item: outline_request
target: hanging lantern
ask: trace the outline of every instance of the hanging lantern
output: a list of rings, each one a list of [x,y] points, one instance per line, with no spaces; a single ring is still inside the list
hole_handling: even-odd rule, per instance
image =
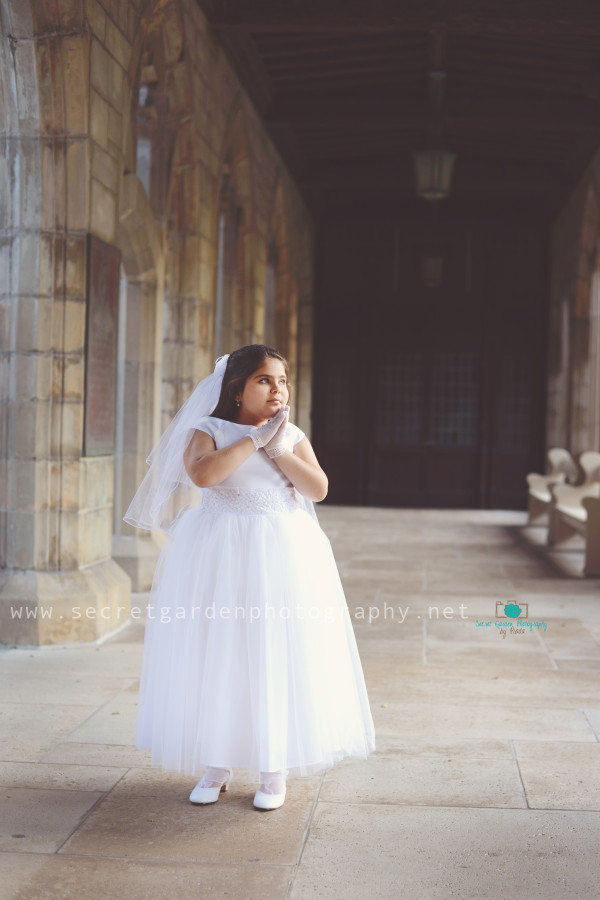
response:
[[[435,202],[448,196],[451,182],[454,163],[456,158],[456,154],[436,149],[420,151],[413,153],[417,185],[417,195],[431,202]]]

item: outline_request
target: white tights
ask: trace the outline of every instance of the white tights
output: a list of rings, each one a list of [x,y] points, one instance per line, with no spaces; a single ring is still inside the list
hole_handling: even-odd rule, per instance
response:
[[[260,772],[260,789],[263,793],[276,795],[284,792],[288,771],[287,769],[273,772]],[[228,774],[228,769],[217,767],[207,767],[206,771],[199,783],[199,786],[209,788],[219,787],[227,780]]]

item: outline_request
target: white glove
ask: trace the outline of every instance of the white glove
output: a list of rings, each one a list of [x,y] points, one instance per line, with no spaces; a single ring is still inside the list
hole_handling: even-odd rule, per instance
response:
[[[260,449],[266,445],[277,431],[285,416],[285,407],[281,407],[275,416],[269,420],[262,426],[248,435],[252,440],[256,449]]]
[[[293,440],[291,435],[286,435],[286,427],[289,420],[290,406],[284,406],[285,416],[278,429],[275,434],[264,448],[266,453],[271,459],[279,456],[287,450],[293,451]]]

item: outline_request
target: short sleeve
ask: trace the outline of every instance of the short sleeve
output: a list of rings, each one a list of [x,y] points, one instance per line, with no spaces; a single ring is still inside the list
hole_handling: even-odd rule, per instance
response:
[[[200,430],[210,435],[214,440],[218,431],[220,430],[222,423],[211,416],[204,416],[198,420],[194,427],[198,430]]]
[[[292,423],[288,423],[288,427],[291,431],[292,435],[293,443],[294,446],[301,440],[305,437],[305,433],[296,425]]]

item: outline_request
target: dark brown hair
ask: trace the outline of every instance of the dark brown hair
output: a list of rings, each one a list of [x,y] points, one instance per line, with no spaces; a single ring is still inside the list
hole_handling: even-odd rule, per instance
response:
[[[283,355],[273,348],[260,344],[252,344],[240,348],[234,351],[229,355],[223,379],[219,400],[211,416],[235,422],[239,412],[235,402],[235,395],[243,391],[247,379],[269,358],[279,359],[283,364],[287,378],[289,379],[289,369],[287,361]],[[288,391],[290,386],[288,381]]]

